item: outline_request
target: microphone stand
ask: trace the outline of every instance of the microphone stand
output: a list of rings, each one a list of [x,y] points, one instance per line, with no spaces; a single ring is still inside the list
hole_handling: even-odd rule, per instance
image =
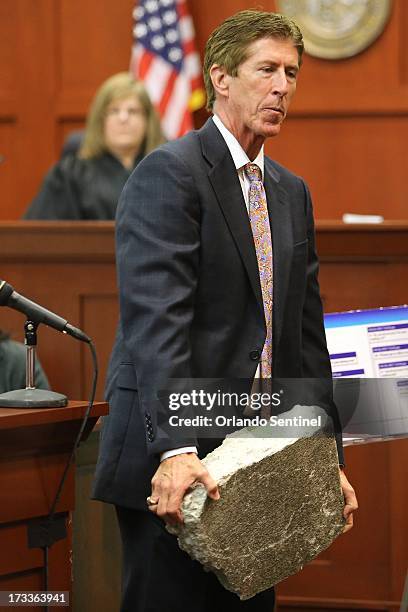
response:
[[[37,331],[38,323],[27,319],[24,326],[25,334],[26,356],[26,388],[15,390],[0,394],[0,407],[21,408],[34,408],[63,407],[68,404],[68,400],[65,395],[48,390],[39,389],[35,388],[35,363],[37,340]]]

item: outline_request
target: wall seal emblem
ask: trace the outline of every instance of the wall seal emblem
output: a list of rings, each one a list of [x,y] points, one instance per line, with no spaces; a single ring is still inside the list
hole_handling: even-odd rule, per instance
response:
[[[391,8],[391,0],[276,0],[277,10],[294,20],[300,28],[303,34],[306,52],[313,56],[328,59],[339,59],[351,57],[366,49],[382,32],[388,20]]]

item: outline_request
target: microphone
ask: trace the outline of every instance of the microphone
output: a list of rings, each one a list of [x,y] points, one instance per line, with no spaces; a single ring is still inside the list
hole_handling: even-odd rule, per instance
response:
[[[17,293],[12,286],[5,281],[0,279],[0,306],[7,306],[24,314],[32,321],[39,324],[42,323],[62,332],[70,335],[77,339],[87,343],[91,342],[90,338],[78,328],[73,326],[66,320],[27,298]]]

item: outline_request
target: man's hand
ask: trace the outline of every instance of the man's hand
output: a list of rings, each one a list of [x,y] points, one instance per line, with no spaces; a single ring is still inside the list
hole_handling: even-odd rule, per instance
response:
[[[344,508],[343,515],[346,520],[345,526],[343,530],[343,534],[350,530],[353,526],[353,512],[358,509],[358,504],[356,496],[354,490],[348,480],[343,470],[340,467],[340,478],[341,486],[345,502],[345,506]]]
[[[211,499],[218,500],[220,496],[216,483],[195,453],[183,453],[169,458],[162,461],[152,480],[152,492],[150,497],[149,510],[156,514],[166,522],[172,524],[184,522],[180,507],[184,496],[187,491],[194,483],[201,482],[207,490],[208,495]]]

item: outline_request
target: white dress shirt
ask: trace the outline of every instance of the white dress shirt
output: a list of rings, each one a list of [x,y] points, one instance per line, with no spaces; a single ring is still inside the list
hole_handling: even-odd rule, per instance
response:
[[[214,114],[212,119],[224,139],[232,157],[240,182],[243,195],[247,210],[249,209],[249,180],[244,171],[244,166],[248,163],[256,164],[260,168],[263,180],[264,174],[264,147],[262,146],[258,154],[254,160],[250,160],[245,152],[235,137],[224,125],[219,117]],[[163,452],[160,457],[160,461],[179,454],[195,452],[197,455],[197,449],[194,445],[190,447],[183,447]],[[255,377],[259,377],[259,366],[258,366]]]

